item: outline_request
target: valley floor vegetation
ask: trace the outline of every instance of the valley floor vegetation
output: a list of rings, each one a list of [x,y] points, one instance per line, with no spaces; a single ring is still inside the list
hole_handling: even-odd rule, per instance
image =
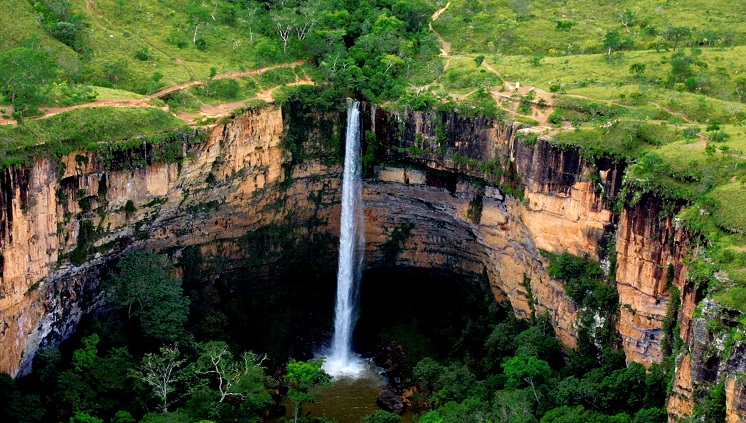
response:
[[[287,360],[287,350],[266,349],[256,341],[269,333],[229,324],[244,306],[239,285],[229,281],[207,283],[201,270],[205,264],[196,249],[187,249],[177,264],[189,277],[180,280],[161,255],[137,250],[123,255],[102,282],[109,304],[85,324],[83,330],[59,348],[42,349],[35,359],[33,373],[16,381],[6,375],[0,378],[0,416],[7,422],[133,423],[228,422],[254,422],[296,415],[301,422],[334,422],[304,415],[301,406],[329,381],[318,359]],[[583,307],[579,321],[578,348],[564,351],[547,316],[538,314],[522,321],[497,303],[483,283],[409,275],[412,282],[393,303],[381,308],[380,286],[367,288],[360,331],[371,336],[360,344],[366,348],[373,344],[400,345],[405,353],[395,375],[417,422],[594,422],[650,423],[666,421],[664,405],[673,371],[672,356],[648,369],[634,362],[627,366],[612,324],[618,306],[616,291],[597,262],[565,254],[547,255],[552,276],[567,282],[569,295]],[[276,302],[282,296],[294,321],[316,315],[322,325],[331,318],[324,302],[310,309],[301,284],[245,295],[248,301]],[[725,411],[722,386],[712,391],[699,415],[709,422],[721,421]],[[366,423],[399,422],[397,415],[379,410],[364,419]],[[414,294],[434,285],[439,289],[428,298],[418,300]],[[301,413],[284,410],[283,396]],[[384,271],[367,277],[396,278]],[[390,306],[403,312],[392,319]],[[246,341],[253,342],[253,351],[246,349]],[[293,301],[285,295],[302,295]]]

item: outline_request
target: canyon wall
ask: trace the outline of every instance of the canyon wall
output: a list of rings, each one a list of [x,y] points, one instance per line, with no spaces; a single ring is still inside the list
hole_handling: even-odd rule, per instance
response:
[[[690,347],[678,358],[675,385],[668,408],[672,416],[687,416],[693,409],[695,390],[724,379],[730,422],[744,412],[746,391],[736,375],[746,361],[743,346],[702,355],[716,335],[693,316],[702,294],[686,283],[686,258],[695,252],[696,240],[675,222],[665,202],[650,195],[613,213],[611,204],[622,185],[625,163],[605,159],[587,160],[574,148],[561,148],[543,139],[522,142],[519,125],[451,113],[393,112],[365,109],[364,127],[375,136],[367,142],[379,144],[381,161],[364,185],[367,246],[366,267],[401,266],[439,269],[487,279],[497,299],[509,302],[517,315],[527,317],[538,312],[549,312],[561,341],[575,346],[577,309],[560,282],[549,277],[541,251],[565,252],[616,264],[615,276],[621,308],[617,327],[627,359],[649,365],[663,360],[664,321],[671,304],[670,285],[682,291],[678,317],[680,335]],[[297,240],[317,233],[338,234],[340,171],[338,160],[328,159],[339,154],[342,118],[334,114],[306,122],[299,148],[290,148],[282,137],[295,122],[275,106],[242,114],[227,123],[180,137],[176,162],[155,163],[151,144],[110,156],[89,152],[76,152],[58,160],[40,159],[31,167],[4,170],[0,176],[0,369],[13,375],[27,371],[38,347],[58,343],[72,332],[81,316],[101,305],[105,293],[99,285],[99,268],[129,248],[150,248],[176,256],[186,246],[199,245],[205,255],[239,257],[250,254],[241,244],[246,235],[271,224],[291,227]],[[716,371],[699,369],[700,361],[713,362],[712,356],[719,357]],[[739,317],[719,318],[732,324]]]
[[[636,201],[624,204],[616,213],[612,211],[623,182],[624,162],[598,158],[591,162],[584,159],[577,149],[553,145],[540,137],[521,141],[515,124],[466,118],[445,114],[405,112],[388,114],[379,110],[375,126],[379,139],[388,143],[389,155],[423,167],[480,178],[509,190],[514,197],[522,197],[522,201],[507,200],[506,221],[517,219],[533,245],[528,250],[564,251],[616,264],[611,267],[619,295],[619,316],[616,326],[628,362],[638,362],[647,366],[662,362],[670,352],[662,349],[666,337],[670,345],[680,336],[684,345],[676,361],[674,382],[668,405],[671,423],[691,415],[697,403],[719,382],[724,383],[728,422],[746,422],[745,388],[742,377],[746,354],[741,341],[737,341],[740,313],[725,309],[698,317],[694,314],[704,297],[700,288],[687,281],[688,263],[696,254],[702,243],[699,237],[678,224],[674,216],[684,203],[658,197],[650,193],[644,194]],[[522,296],[514,274],[513,283],[500,280],[499,274],[491,278],[506,293],[517,315],[526,316],[531,308],[525,300],[530,293],[540,309],[550,311],[558,334],[566,345],[573,345],[577,311],[562,290],[560,282],[553,281],[542,271],[529,273],[531,291]],[[520,269],[532,269],[530,265],[519,259]],[[489,245],[501,245],[499,240],[489,239]],[[510,269],[509,264],[495,260],[504,269]],[[673,320],[666,334],[666,318]],[[672,286],[680,293],[672,298]],[[508,243],[512,248],[523,243],[519,242]]]
[[[101,160],[102,154],[79,152],[64,157],[58,162],[40,158],[31,168],[3,170],[0,250],[3,258],[0,307],[0,370],[14,375],[28,370],[34,353],[39,346],[58,343],[72,332],[81,316],[98,305],[104,295],[98,284],[98,267],[125,250],[137,247],[164,250],[198,244],[208,253],[231,254],[236,248],[235,240],[260,227],[292,219],[296,227],[310,230],[327,225],[335,209],[336,193],[339,182],[339,169],[310,160],[286,172],[284,166],[290,159],[279,144],[284,129],[281,111],[277,107],[244,114],[228,124],[214,127],[204,136],[190,133],[180,145],[184,159],[173,163],[148,163],[149,145],[122,153],[114,166]],[[310,220],[317,222],[313,227],[305,224]]]

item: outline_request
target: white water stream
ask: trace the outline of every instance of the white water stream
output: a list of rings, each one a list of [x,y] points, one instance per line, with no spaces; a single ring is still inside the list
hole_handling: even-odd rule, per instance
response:
[[[364,224],[362,203],[361,140],[359,101],[348,100],[345,156],[342,189],[342,202],[340,240],[334,331],[331,348],[323,369],[332,376],[356,376],[365,370],[364,362],[352,352],[352,335],[358,317],[359,287],[362,271],[362,264],[364,244]]]

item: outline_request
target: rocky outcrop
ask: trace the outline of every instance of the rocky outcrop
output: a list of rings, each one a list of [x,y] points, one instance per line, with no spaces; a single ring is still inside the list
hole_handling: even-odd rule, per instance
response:
[[[743,341],[743,328],[739,326],[739,321],[742,317],[739,312],[722,307],[710,299],[705,299],[701,306],[701,316],[691,320],[686,336],[688,348],[681,353],[676,362],[676,376],[668,403],[669,422],[675,422],[692,414],[696,404],[706,402],[716,384],[722,383],[725,393],[726,421],[730,423],[746,421],[746,389],[743,378],[746,373],[746,345]]]
[[[661,342],[664,336],[662,326],[669,304],[670,296],[668,290],[668,285],[676,286],[683,291],[686,284],[687,265],[685,259],[690,252],[689,246],[692,236],[681,227],[675,224],[673,213],[665,211],[666,203],[659,198],[645,194],[638,203],[627,207],[622,210],[616,242],[617,260],[617,269],[616,276],[621,308],[621,316],[618,328],[622,338],[628,360],[642,363],[647,366],[662,359]],[[684,312],[691,313],[691,309]]]

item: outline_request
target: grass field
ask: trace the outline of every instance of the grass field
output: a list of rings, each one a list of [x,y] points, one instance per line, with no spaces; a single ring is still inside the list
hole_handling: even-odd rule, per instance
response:
[[[555,56],[601,52],[605,33],[609,30],[619,30],[624,37],[631,37],[637,49],[652,49],[655,45],[670,43],[661,36],[669,26],[694,26],[697,40],[706,44],[733,45],[743,44],[746,31],[746,5],[741,2],[695,0],[683,2],[650,2],[639,0],[609,1],[581,0],[569,0],[561,2],[524,2],[505,0],[453,0],[448,10],[435,21],[433,26],[444,38],[450,42],[455,53],[498,53],[530,55],[539,54]],[[443,7],[445,0],[438,0],[437,6]]]
[[[4,167],[28,164],[41,155],[56,157],[78,150],[94,150],[102,148],[115,148],[138,145],[145,139],[158,140],[158,134],[174,131],[183,131],[187,126],[178,118],[157,108],[125,108],[97,107],[86,109],[77,109],[44,119],[27,121],[24,125],[14,126],[0,126],[0,166]]]

